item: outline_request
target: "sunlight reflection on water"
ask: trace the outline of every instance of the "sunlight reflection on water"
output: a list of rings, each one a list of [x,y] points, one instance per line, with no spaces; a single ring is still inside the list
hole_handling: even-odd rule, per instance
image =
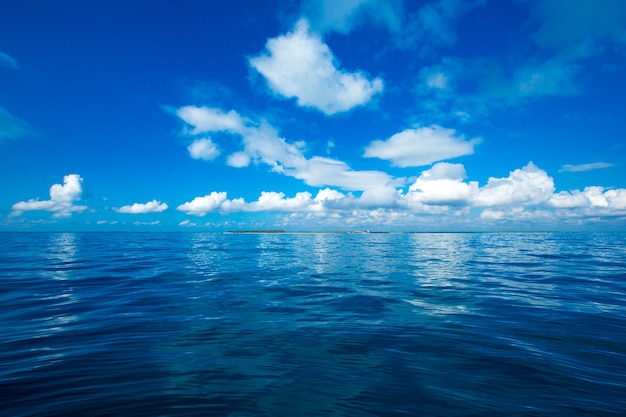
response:
[[[361,416],[384,415],[618,415],[626,406],[626,342],[623,330],[626,326],[626,239],[625,235],[515,234],[93,234],[6,234],[0,244],[2,291],[3,355],[0,382],[0,405],[12,415],[220,415],[243,416],[340,415]]]

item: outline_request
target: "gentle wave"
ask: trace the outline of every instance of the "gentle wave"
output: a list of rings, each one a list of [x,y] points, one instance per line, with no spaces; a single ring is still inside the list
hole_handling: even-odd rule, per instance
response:
[[[2,327],[0,381],[0,410],[8,416],[123,415],[191,416],[195,415],[246,416],[380,416],[561,415],[566,416],[621,415],[626,408],[626,235],[549,233],[491,234],[321,234],[102,233],[4,233],[0,235],[0,323]]]

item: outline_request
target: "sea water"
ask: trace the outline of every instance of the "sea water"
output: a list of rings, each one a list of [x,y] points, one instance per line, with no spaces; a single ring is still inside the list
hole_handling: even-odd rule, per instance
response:
[[[405,416],[626,416],[626,234],[610,233],[447,234],[211,233],[1,233],[0,238],[0,414],[4,416]]]

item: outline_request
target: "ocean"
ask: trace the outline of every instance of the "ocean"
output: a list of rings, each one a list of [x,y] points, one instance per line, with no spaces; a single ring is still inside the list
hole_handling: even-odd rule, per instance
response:
[[[6,416],[491,416],[626,416],[626,233],[234,233],[0,233],[0,415]]]

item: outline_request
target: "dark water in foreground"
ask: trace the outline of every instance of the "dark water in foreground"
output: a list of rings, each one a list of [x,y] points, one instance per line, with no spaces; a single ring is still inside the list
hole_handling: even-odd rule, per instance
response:
[[[192,234],[0,233],[0,414],[8,416],[136,416],[445,416],[518,415],[605,416],[626,414],[626,234],[254,234],[248,235]]]

